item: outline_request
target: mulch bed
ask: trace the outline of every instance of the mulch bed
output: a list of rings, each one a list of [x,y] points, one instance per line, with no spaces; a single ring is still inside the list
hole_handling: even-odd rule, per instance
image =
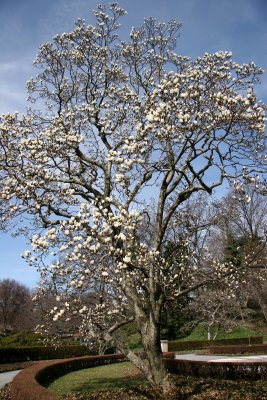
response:
[[[267,400],[267,384],[262,381],[255,382],[241,381],[232,381],[208,379],[199,379],[188,377],[176,377],[177,383],[177,395],[175,400]],[[152,390],[149,388],[130,388],[132,389],[109,390],[76,394],[70,394],[61,398],[65,400],[145,400],[158,400],[158,397],[154,396]]]
[[[233,381],[206,379],[199,379],[188,377],[177,377],[177,393],[176,400],[267,400],[267,385],[261,381],[256,382],[240,381]],[[149,388],[130,388],[132,389],[108,390],[86,393],[75,394],[65,396],[61,399],[68,400],[151,400],[158,400],[158,397],[154,396],[152,390]]]
[[[6,385],[4,388],[0,389],[0,400],[11,400],[10,389],[10,385]]]

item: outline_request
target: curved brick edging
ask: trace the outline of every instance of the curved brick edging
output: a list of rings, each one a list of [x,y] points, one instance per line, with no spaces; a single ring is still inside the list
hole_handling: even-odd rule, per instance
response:
[[[58,400],[59,398],[41,385],[50,380],[52,380],[69,372],[77,370],[96,366],[125,361],[126,359],[124,355],[117,354],[113,355],[94,356],[88,356],[63,360],[47,361],[41,362],[35,365],[22,370],[13,380],[11,386],[11,400]]]
[[[63,360],[47,361],[41,362],[35,365],[22,370],[13,380],[11,386],[11,400],[59,400],[59,397],[55,395],[45,388],[42,384],[72,371],[102,365],[126,361],[126,356],[119,354],[112,355],[94,356],[88,356]],[[229,379],[239,379],[258,380],[267,378],[267,362],[260,361],[256,362],[245,361],[241,362],[235,361],[230,362],[214,361],[204,361],[182,360],[172,358],[174,353],[164,353],[164,359],[167,368],[170,373],[183,374],[199,377],[207,377]]]

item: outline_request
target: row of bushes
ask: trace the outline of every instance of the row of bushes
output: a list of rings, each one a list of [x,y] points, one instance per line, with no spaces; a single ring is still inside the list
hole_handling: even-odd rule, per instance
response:
[[[170,352],[177,351],[195,350],[206,349],[215,346],[237,345],[248,344],[259,344],[263,343],[263,336],[255,336],[253,337],[243,338],[221,339],[210,340],[192,341],[169,341],[168,345],[168,349]]]
[[[213,346],[209,348],[209,351],[214,354],[242,354],[246,353],[261,354],[267,354],[267,344],[251,344],[253,345],[249,345],[221,346]]]
[[[14,378],[11,385],[11,400],[55,400],[59,398],[50,392],[42,385],[46,385],[55,379],[69,372],[85,368],[94,367],[96,366],[125,361],[126,359],[124,355],[114,354],[110,355],[82,357],[77,359],[69,359],[61,361],[50,361],[39,363],[31,367],[25,369]]]
[[[0,348],[0,363],[19,362],[23,361],[36,360],[61,359],[91,355],[95,354],[85,346],[75,345],[68,345],[66,346],[57,346],[59,347],[50,346],[11,348]],[[169,341],[169,352],[202,349],[206,349],[208,348],[215,354],[245,353],[250,352],[260,352],[267,353],[267,346],[262,345],[263,339],[262,337],[251,337],[250,339],[246,338],[236,339],[225,339],[206,341],[186,341],[182,342],[176,341]],[[108,349],[107,353],[113,353],[112,349]],[[249,348],[246,346],[237,346],[240,345],[250,344]],[[233,345],[230,348],[229,345]]]
[[[265,380],[267,377],[267,362],[223,362],[215,361],[209,362],[205,361],[177,360],[169,358],[165,360],[167,368],[170,373],[186,375],[205,378],[232,379],[241,379],[253,381],[254,380]]]
[[[12,348],[17,347],[33,347],[37,346],[38,347],[44,345],[44,341],[49,341],[49,337],[48,336],[35,333],[31,332],[17,332],[13,333],[9,332],[2,332],[2,335],[0,332],[0,348],[4,347],[8,347]],[[66,343],[64,344],[68,344],[70,343]]]
[[[56,347],[52,346],[42,347],[33,347],[11,348],[0,348],[0,363],[19,362],[24,361],[37,360],[61,359],[75,357],[79,357],[89,355],[89,351],[86,346],[74,345],[69,345],[67,346],[62,346]]]

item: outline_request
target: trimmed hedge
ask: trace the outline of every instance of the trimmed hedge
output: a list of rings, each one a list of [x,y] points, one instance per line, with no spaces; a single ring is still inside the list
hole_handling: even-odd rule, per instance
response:
[[[74,357],[78,357],[88,355],[89,349],[85,346],[79,346],[75,345],[71,346],[62,346],[56,347],[52,346],[34,347],[10,348],[0,348],[0,363],[19,362],[23,361],[36,360],[61,359]]]
[[[111,354],[113,355],[91,356],[83,357],[58,361],[44,361],[23,370],[17,375],[16,375],[11,384],[11,400],[58,400],[58,397],[46,389],[43,385],[47,384],[58,377],[73,371],[91,367],[125,361],[126,359],[124,355],[116,354]]]
[[[267,344],[251,344],[253,345],[225,346],[213,346],[209,348],[209,351],[214,354],[242,354],[246,353],[261,354],[267,354]]]
[[[267,377],[267,362],[256,362],[246,361],[242,362],[232,361],[233,362],[205,361],[179,360],[171,359],[165,359],[166,367],[170,373],[206,378],[231,379],[229,380],[242,379],[251,381],[256,380],[265,380]]]
[[[254,336],[256,337],[244,338],[222,339],[209,340],[195,341],[169,341],[168,345],[168,349],[170,352],[177,351],[196,350],[205,349],[216,346],[234,345],[251,344],[263,344],[263,336]]]
[[[15,348],[0,347],[0,363],[19,362],[33,360],[64,359],[64,358],[79,357],[88,355],[89,351],[86,346],[76,345],[67,345],[58,347],[50,346],[26,347],[13,347]],[[263,344],[263,337],[252,337],[250,338],[223,339],[200,341],[169,341],[168,346],[169,352],[203,349],[210,348],[212,352],[216,353],[218,346],[222,346],[233,345],[233,352],[238,353],[237,345],[252,344]],[[246,352],[247,348],[243,350],[239,347],[241,353]],[[232,352],[232,349],[228,346],[229,352]],[[266,346],[261,349],[266,352]],[[112,349],[109,349],[109,353],[113,353]],[[91,350],[90,355],[94,354]],[[251,351],[254,351],[251,346]],[[257,351],[257,346],[254,350]]]

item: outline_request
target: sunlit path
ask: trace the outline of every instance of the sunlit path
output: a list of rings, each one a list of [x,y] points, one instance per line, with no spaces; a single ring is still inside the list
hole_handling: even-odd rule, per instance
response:
[[[3,372],[5,373],[0,373],[0,388],[4,387],[6,384],[10,383],[13,379],[21,370],[13,370],[15,371]]]
[[[220,362],[263,362],[267,361],[267,355],[263,355],[243,356],[222,356],[216,355],[212,356],[208,355],[186,354],[175,355],[175,359],[184,360],[199,361]]]

